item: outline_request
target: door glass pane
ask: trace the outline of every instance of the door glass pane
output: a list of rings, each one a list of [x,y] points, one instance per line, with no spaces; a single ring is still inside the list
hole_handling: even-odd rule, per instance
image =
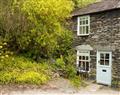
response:
[[[109,66],[109,60],[105,60],[105,65]]]
[[[100,60],[100,65],[104,65],[104,60]]]
[[[104,60],[104,54],[102,52],[100,55],[100,59]]]
[[[105,57],[105,59],[109,59],[109,54],[106,54]]]

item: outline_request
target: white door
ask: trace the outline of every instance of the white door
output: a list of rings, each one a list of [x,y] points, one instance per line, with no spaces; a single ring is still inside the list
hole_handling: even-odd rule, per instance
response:
[[[111,76],[112,78],[111,74],[112,60],[112,52],[104,52],[98,51],[97,54],[97,72],[96,76],[97,80],[96,78],[97,82],[98,83],[99,83],[107,85],[111,85],[111,80],[112,80]]]

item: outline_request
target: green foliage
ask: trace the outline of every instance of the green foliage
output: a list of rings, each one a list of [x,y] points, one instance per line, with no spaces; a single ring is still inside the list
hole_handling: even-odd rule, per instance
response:
[[[98,1],[99,0],[72,0],[74,3],[75,7],[85,7],[85,6]]]
[[[73,9],[73,2],[70,0],[2,0],[2,8],[0,8],[0,82],[1,84],[18,83],[42,84],[47,82],[50,78],[51,73],[51,69],[60,72],[65,77],[71,79],[71,78],[75,78],[76,80],[76,73],[74,65],[74,57],[75,57],[72,50],[71,51],[72,46],[73,34],[65,28],[66,24],[66,19],[70,18],[70,14]],[[52,68],[47,64],[50,59],[55,59],[56,61]],[[37,62],[42,61],[40,60],[45,60],[45,62],[38,64]],[[16,56],[13,56],[13,51]],[[21,55],[25,57],[23,57],[19,56]]]
[[[16,82],[20,83],[24,83],[22,84],[26,83],[33,84],[37,84],[37,85],[46,83],[49,79],[50,78],[46,75],[42,73],[40,73],[33,71],[28,71],[30,72],[26,72],[22,74],[18,77],[16,78]]]
[[[39,60],[44,59],[48,59],[52,57],[60,57],[61,54],[66,54],[67,52],[71,47],[72,37],[72,33],[69,31],[65,29],[64,25],[66,25],[66,24],[65,20],[70,17],[70,14],[73,8],[73,4],[72,1],[68,0],[46,0],[48,1],[42,0],[14,0],[14,3],[13,0],[6,0],[6,2],[3,2],[2,6],[6,6],[8,7],[3,7],[0,13],[1,17],[0,15],[0,41],[2,37],[3,38],[6,40],[10,49],[17,53],[24,53],[30,57],[38,61]]]
[[[66,78],[70,78],[68,79],[76,77],[76,69],[73,63],[72,64],[68,63],[65,63],[65,61],[62,56],[60,58],[56,59],[56,61],[53,66],[53,69],[56,69],[53,71],[56,71],[62,76]]]
[[[80,76],[76,76],[70,79],[71,83],[74,87],[79,88],[83,81],[81,80]]]
[[[19,57],[13,56],[15,57],[10,57],[2,61],[0,59],[0,83],[3,84],[17,83],[19,84],[23,83],[34,84],[41,84],[45,83],[50,79],[51,75],[50,76],[51,72],[51,71],[48,65],[49,64],[44,63],[38,64],[35,62],[29,59],[27,59],[23,57]]]
[[[68,64],[70,65],[66,65],[65,71],[66,73],[66,77],[69,78],[75,78],[76,76],[76,71],[75,66]]]
[[[66,31],[62,31],[62,32],[57,34],[58,36],[57,35],[57,40],[58,44],[56,50],[55,48],[55,52],[54,55],[59,58],[60,56],[61,55],[66,56],[70,55],[68,54],[71,50],[73,41],[73,35],[71,31],[65,30]]]
[[[54,65],[55,68],[58,69],[64,70],[65,68],[65,63],[63,57],[61,55],[61,58],[56,59],[56,61]]]
[[[8,48],[7,43],[5,41],[1,41],[0,44],[0,60],[2,61],[7,58],[13,54],[13,52],[9,51]]]
[[[57,0],[59,1],[53,0],[42,1],[40,0],[26,0],[22,5],[21,9],[26,15],[29,21],[30,20],[32,22],[33,26],[34,26],[32,30],[30,30],[31,32],[31,37],[34,44],[32,50],[36,50],[31,53],[36,53],[32,55],[36,55],[38,60],[38,56],[43,58],[49,58],[54,55],[55,55],[56,51],[60,51],[60,49],[65,51],[66,49],[67,48],[62,46],[64,45],[64,46],[68,43],[67,47],[68,45],[70,48],[71,34],[65,29],[64,29],[62,24],[65,19],[69,17],[70,12],[72,11],[73,5],[71,1],[65,0]],[[59,52],[56,54],[60,56]],[[63,12],[64,10],[64,14]]]
[[[14,71],[13,72],[5,71],[0,71],[0,84],[7,84],[15,82],[15,80],[18,76],[19,73]]]

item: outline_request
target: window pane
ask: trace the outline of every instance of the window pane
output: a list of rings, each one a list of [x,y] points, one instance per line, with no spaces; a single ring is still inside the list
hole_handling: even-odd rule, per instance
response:
[[[89,62],[86,62],[86,71],[89,71]]]
[[[89,32],[89,29],[87,25],[86,27],[86,34],[90,33]]]
[[[82,25],[82,21],[80,21],[80,25]]]
[[[81,61],[80,67],[83,71],[83,61]]]
[[[86,70],[85,66],[85,62],[83,62],[83,70]]]
[[[85,26],[83,26],[83,34],[87,34],[85,32]]]
[[[89,32],[89,17],[87,16],[83,16],[79,18],[80,22],[80,27],[79,34],[88,34]]]
[[[81,60],[81,56],[79,56],[79,60]]]
[[[81,61],[79,61],[79,63],[78,67],[81,67]]]
[[[86,24],[88,24],[88,20],[86,20]]]
[[[84,22],[86,18],[84,17],[82,19]]]
[[[82,20],[81,16],[80,18],[80,22]]]
[[[87,55],[86,58],[87,61],[89,59]]]
[[[83,22],[83,25],[87,24],[86,23],[85,19]]]
[[[100,65],[104,65],[104,60],[100,60]]]
[[[81,31],[83,31],[83,27],[81,25],[80,28],[80,34],[84,33]]]
[[[85,56],[83,56],[83,60],[85,60]]]

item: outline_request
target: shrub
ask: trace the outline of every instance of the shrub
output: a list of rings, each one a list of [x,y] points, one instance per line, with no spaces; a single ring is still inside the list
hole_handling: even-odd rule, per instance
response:
[[[2,72],[0,72],[0,84],[7,84],[15,82],[15,80],[18,76],[18,72],[12,71],[14,72],[9,72],[5,71],[7,72],[4,71]]]
[[[70,79],[71,83],[74,87],[79,88],[82,83],[82,81],[80,77],[78,76],[76,76]]]
[[[19,84],[23,83],[34,84],[41,84],[45,83],[50,79],[50,75],[51,71],[50,72],[49,65],[45,63],[43,63],[39,64],[32,60],[19,56],[20,57],[16,56],[11,56],[13,57],[10,57],[2,61],[1,60],[0,67],[0,83],[3,84],[17,83]]]
[[[68,78],[74,78],[75,77],[77,72],[76,71],[75,67],[74,66],[69,64],[70,65],[67,65],[65,69],[67,79]]]
[[[47,82],[49,78],[50,77],[42,73],[40,73],[33,71],[28,71],[30,72],[25,72],[18,77],[17,76],[16,82],[20,83],[24,83],[35,84],[39,85]]]

